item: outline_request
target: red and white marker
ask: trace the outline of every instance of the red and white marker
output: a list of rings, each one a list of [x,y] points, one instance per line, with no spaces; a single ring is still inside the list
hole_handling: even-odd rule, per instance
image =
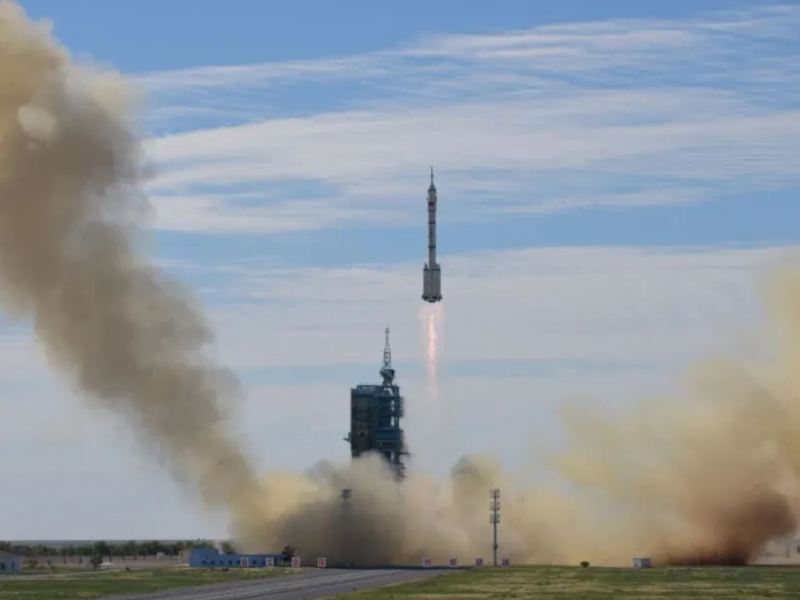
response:
[[[506,558],[503,558],[502,561],[502,567],[510,567],[510,559]]]
[[[450,568],[454,568],[458,566],[458,560],[455,558],[450,558],[448,562],[448,564]]]
[[[326,561],[326,557],[318,557],[317,560],[317,568],[321,568],[322,569],[326,568],[327,564]]]
[[[475,566],[478,567],[483,567],[484,565],[484,559],[482,558],[476,558],[475,562]]]
[[[432,566],[432,562],[431,558],[427,557],[423,558],[422,563],[423,568],[429,568]]]
[[[301,566],[301,558],[296,556],[291,558],[291,564],[292,568],[300,568]]]

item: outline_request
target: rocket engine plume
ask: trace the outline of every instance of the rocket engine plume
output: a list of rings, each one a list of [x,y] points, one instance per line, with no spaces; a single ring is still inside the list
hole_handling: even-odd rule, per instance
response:
[[[420,308],[419,315],[421,326],[423,343],[425,352],[426,366],[429,382],[435,385],[438,375],[438,370],[443,337],[444,311],[442,302],[434,304],[425,304]]]

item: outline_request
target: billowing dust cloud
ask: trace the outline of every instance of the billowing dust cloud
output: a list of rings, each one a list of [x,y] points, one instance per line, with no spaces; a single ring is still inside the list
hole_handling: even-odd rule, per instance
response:
[[[3,2],[0,6],[0,292],[4,306],[15,316],[32,316],[37,333],[52,363],[69,374],[81,389],[126,415],[147,437],[158,442],[176,476],[192,482],[210,505],[227,506],[245,500],[256,477],[225,428],[219,399],[236,393],[237,382],[230,374],[210,363],[202,351],[211,334],[187,295],[134,251],[130,225],[142,211],[139,147],[128,125],[129,91],[118,76],[75,67],[66,52],[53,42],[46,28],[30,23],[16,5]]]
[[[265,481],[265,496],[280,500],[262,510],[239,537],[254,548],[264,539],[288,540],[308,556],[327,555],[359,562],[418,562],[423,555],[442,561],[453,555],[464,560],[490,556],[489,488],[502,488],[501,544],[504,552],[519,562],[532,562],[629,564],[632,556],[650,556],[662,564],[742,564],[756,560],[768,541],[787,539],[796,532],[800,495],[800,289],[800,273],[795,269],[776,274],[768,296],[775,351],[770,363],[758,364],[732,359],[709,360],[694,367],[678,396],[646,399],[626,412],[574,403],[565,406],[562,417],[565,449],[530,466],[530,473],[508,473],[487,457],[467,456],[454,467],[448,480],[438,481],[410,468],[407,480],[398,485],[377,458],[340,469],[324,465],[311,474],[273,477]],[[544,468],[555,483],[533,486],[521,482],[535,480]],[[340,489],[352,489],[350,499],[341,499]]]
[[[129,91],[118,76],[76,66],[45,28],[30,22],[15,4],[0,2],[0,295],[9,315],[31,319],[52,363],[70,376],[84,393],[123,415],[146,440],[157,444],[174,476],[208,505],[229,511],[234,535],[246,549],[265,551],[291,544],[307,559],[324,554],[334,562],[385,563],[457,556],[466,561],[489,553],[488,489],[503,489],[502,549],[514,561],[627,563],[632,555],[651,555],[664,562],[743,562],[753,559],[767,541],[795,532],[800,486],[800,280],[795,273],[782,274],[770,296],[778,344],[774,363],[763,367],[722,360],[698,366],[681,398],[648,401],[631,414],[588,413],[585,409],[565,410],[566,451],[546,462],[557,483],[539,487],[524,486],[525,474],[509,475],[489,459],[469,456],[458,463],[444,482],[410,469],[408,479],[398,484],[375,457],[343,467],[322,464],[306,475],[274,473],[263,479],[244,457],[224,420],[224,401],[239,392],[235,378],[209,360],[205,350],[212,336],[189,296],[135,251],[134,237],[145,203],[140,194],[141,157],[129,123]],[[352,496],[344,501],[339,492],[351,488]]]

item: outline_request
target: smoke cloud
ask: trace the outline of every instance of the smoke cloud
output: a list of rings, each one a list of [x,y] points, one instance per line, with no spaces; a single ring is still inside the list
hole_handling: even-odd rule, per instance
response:
[[[516,562],[573,562],[577,560],[626,564],[632,555],[651,555],[663,562],[745,562],[753,559],[767,541],[795,532],[800,486],[800,278],[795,270],[779,274],[768,294],[776,343],[774,362],[762,366],[721,359],[696,366],[681,397],[649,400],[629,414],[566,407],[563,417],[567,450],[544,462],[559,475],[557,485],[525,486],[525,474],[510,474],[486,457],[466,457],[454,466],[450,477],[440,482],[411,468],[407,480],[398,483],[375,456],[341,467],[323,463],[307,474],[274,473],[264,478],[248,462],[225,422],[225,403],[240,393],[234,376],[211,361],[206,350],[213,336],[189,295],[137,252],[135,235],[146,206],[139,190],[143,174],[141,154],[130,124],[131,92],[118,75],[75,65],[43,25],[31,23],[17,5],[0,1],[0,300],[10,315],[31,320],[52,364],[67,374],[84,393],[123,415],[147,442],[155,442],[175,477],[212,507],[229,511],[233,533],[246,549],[265,551],[292,543],[306,559],[325,554],[333,562],[381,563],[488,556],[491,535],[488,517],[488,489],[503,489],[501,545]],[[339,491],[352,488],[352,498],[343,501]]]
[[[139,191],[142,169],[138,145],[131,132],[129,117],[132,94],[118,75],[73,66],[66,51],[54,42],[45,26],[31,23],[17,5],[5,1],[0,4],[0,292],[4,306],[15,316],[30,316],[52,364],[69,374],[81,390],[125,415],[146,438],[157,442],[177,477],[192,483],[209,505],[227,507],[245,501],[256,477],[225,428],[220,400],[238,392],[235,378],[209,361],[202,351],[212,336],[188,295],[135,252],[131,229],[146,208]]]
[[[676,397],[644,398],[626,411],[609,409],[607,405],[565,404],[562,416],[565,449],[540,459],[527,473],[506,473],[498,463],[481,456],[464,457],[452,470],[450,478],[440,482],[409,468],[409,477],[399,485],[377,458],[340,469],[326,465],[309,475],[295,475],[291,486],[268,479],[264,490],[284,489],[284,502],[257,516],[242,539],[254,544],[273,535],[290,541],[305,553],[334,555],[358,562],[418,562],[423,555],[442,561],[453,555],[466,560],[489,554],[488,489],[498,487],[503,491],[501,535],[502,551],[519,562],[574,563],[586,559],[599,564],[629,564],[632,556],[650,556],[662,564],[743,564],[756,560],[768,541],[786,539],[796,532],[800,501],[800,390],[800,272],[795,268],[774,273],[766,295],[771,328],[764,336],[775,342],[770,361],[761,363],[721,357],[694,365]],[[538,486],[524,485],[545,468],[557,483]],[[338,495],[341,488],[354,490],[346,502]]]

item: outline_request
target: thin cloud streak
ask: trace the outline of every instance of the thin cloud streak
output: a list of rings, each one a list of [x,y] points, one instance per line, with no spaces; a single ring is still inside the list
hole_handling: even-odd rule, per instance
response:
[[[150,72],[134,76],[139,83],[155,93],[173,90],[224,87],[232,85],[258,85],[286,80],[304,80],[315,77],[336,78],[395,75],[397,69],[403,67],[403,59],[436,57],[462,60],[475,59],[480,60],[513,59],[528,63],[530,58],[558,58],[557,69],[584,70],[598,66],[591,59],[598,56],[607,67],[643,59],[637,52],[644,50],[656,52],[693,49],[710,43],[709,34],[735,32],[744,37],[793,35],[792,21],[800,19],[800,9],[791,5],[775,5],[744,11],[709,14],[705,18],[689,20],[625,19],[540,26],[525,30],[493,34],[451,35],[430,35],[408,46],[357,55],[239,65],[217,65]],[[624,51],[633,57],[613,54],[616,64],[607,54],[614,51]],[[408,67],[415,68],[420,65],[412,63]],[[542,68],[538,63],[528,67]]]

